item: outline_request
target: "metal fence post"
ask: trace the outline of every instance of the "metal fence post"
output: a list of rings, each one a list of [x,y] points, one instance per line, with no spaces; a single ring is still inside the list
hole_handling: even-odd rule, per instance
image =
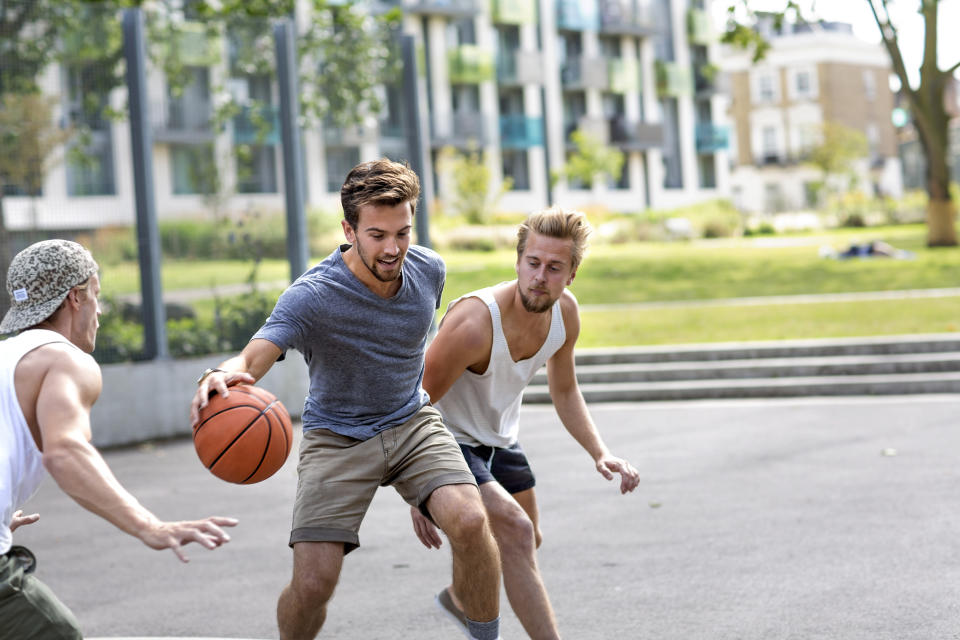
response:
[[[403,70],[403,91],[405,111],[405,128],[408,159],[412,170],[420,177],[421,187],[420,197],[415,218],[415,226],[418,245],[431,247],[429,232],[429,194],[425,192],[432,181],[425,175],[422,132],[420,124],[419,95],[419,88],[414,38],[410,35],[400,35]]]
[[[297,71],[295,44],[296,30],[292,19],[283,19],[274,24],[274,32],[279,90],[287,229],[287,250],[290,267],[291,283],[307,269],[308,253],[304,199],[304,171],[300,137]]]
[[[146,82],[146,52],[144,18],[141,9],[131,8],[123,12],[123,46],[126,68],[132,148],[139,266],[140,270],[142,315],[144,330],[144,352],[148,359],[169,357],[165,321],[165,310],[162,298],[160,259],[161,255],[154,194],[152,155],[152,137],[148,112]]]

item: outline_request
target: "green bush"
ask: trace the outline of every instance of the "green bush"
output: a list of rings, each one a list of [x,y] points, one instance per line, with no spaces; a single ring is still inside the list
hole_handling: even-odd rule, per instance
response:
[[[212,320],[193,317],[186,313],[172,314],[180,316],[168,319],[166,325],[168,347],[171,357],[178,358],[194,357],[208,354],[238,351],[244,347],[250,338],[262,325],[272,309],[274,302],[273,298],[254,290],[232,298],[215,300],[214,316]],[[120,303],[110,298],[103,298],[103,309],[94,357],[101,364],[144,360],[143,335],[144,329],[138,313],[132,313],[130,303]]]

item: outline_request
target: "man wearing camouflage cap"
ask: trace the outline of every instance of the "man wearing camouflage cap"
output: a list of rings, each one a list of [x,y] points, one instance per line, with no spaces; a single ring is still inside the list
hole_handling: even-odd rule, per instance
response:
[[[92,356],[100,317],[98,266],[90,253],[79,244],[63,240],[50,240],[30,245],[12,259],[5,284],[13,305],[0,323],[0,334],[20,333],[0,343],[0,640],[82,638],[75,617],[42,582],[31,575],[37,560],[27,548],[12,545],[12,531],[39,519],[39,514],[25,515],[18,508],[36,491],[46,469],[64,491],[79,504],[155,549],[171,548],[182,561],[187,560],[180,546],[195,541],[212,550],[230,539],[220,527],[237,524],[233,518],[214,517],[188,522],[161,522],[121,486],[91,442],[90,411],[102,388],[101,371]]]

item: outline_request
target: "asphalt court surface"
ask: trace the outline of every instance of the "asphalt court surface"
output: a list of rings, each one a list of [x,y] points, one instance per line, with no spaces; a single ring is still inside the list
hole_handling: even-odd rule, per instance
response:
[[[808,638],[899,639],[960,638],[960,464],[959,396],[894,397],[594,405],[590,409],[610,448],[640,469],[641,487],[625,497],[596,473],[589,458],[567,434],[549,406],[523,409],[521,439],[537,475],[544,539],[539,562],[565,638],[732,639]],[[180,564],[171,552],[154,552],[73,504],[49,479],[26,508],[41,513],[41,522],[17,531],[14,541],[32,548],[39,557],[38,573],[76,613],[87,637],[276,638],[275,599],[289,578],[292,556],[286,544],[296,480],[294,455],[277,475],[258,485],[236,486],[217,480],[201,467],[188,440],[106,452],[106,459],[124,485],[163,519],[188,519],[215,514],[239,517],[231,543],[211,553],[192,544],[189,565]],[[449,579],[449,550],[425,550],[413,534],[406,505],[391,488],[379,491],[360,533],[362,548],[349,555],[321,637],[339,639],[445,639],[462,637],[436,609],[432,597]],[[527,637],[503,597],[503,639]]]

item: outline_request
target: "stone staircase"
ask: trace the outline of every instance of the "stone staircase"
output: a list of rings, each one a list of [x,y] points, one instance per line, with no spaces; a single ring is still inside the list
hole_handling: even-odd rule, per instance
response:
[[[576,356],[578,381],[587,402],[690,400],[698,399],[873,395],[937,393],[960,393],[960,333],[788,341],[621,348],[604,350],[579,350]],[[524,403],[550,403],[545,369],[539,372],[524,394]]]

